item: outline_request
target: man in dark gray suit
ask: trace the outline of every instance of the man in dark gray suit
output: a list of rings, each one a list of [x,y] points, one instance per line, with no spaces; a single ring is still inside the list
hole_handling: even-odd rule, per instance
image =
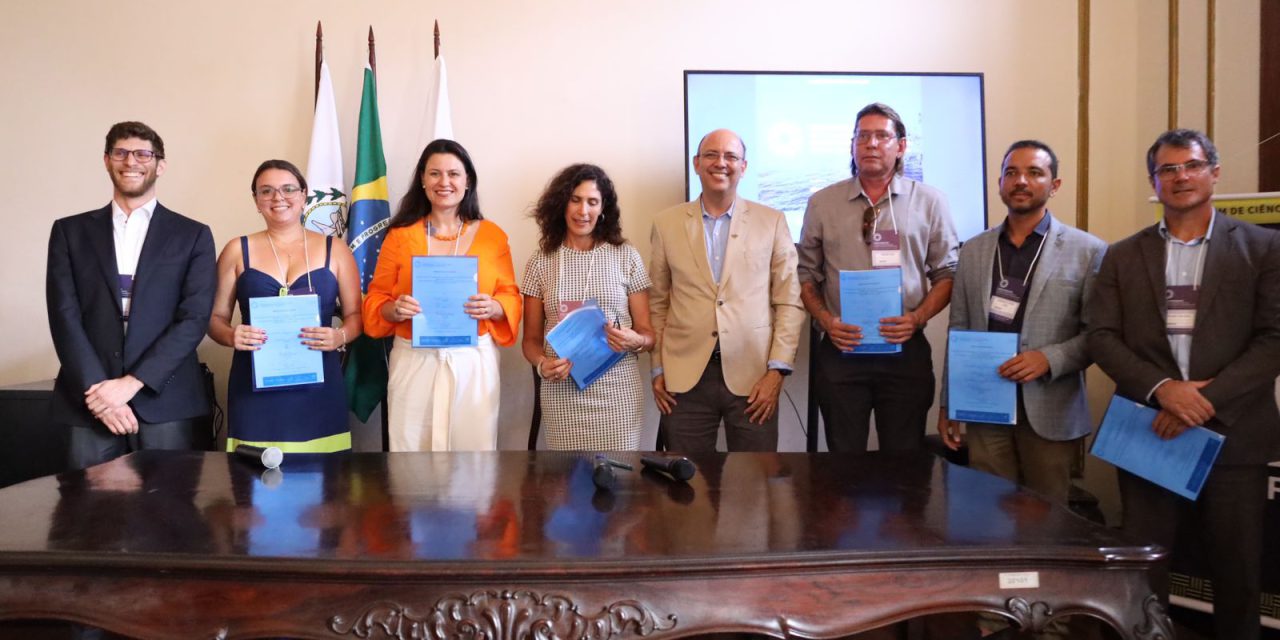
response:
[[[1019,333],[1019,353],[1001,365],[999,375],[1018,384],[1016,425],[1012,426],[968,422],[967,435],[971,467],[1016,481],[1063,504],[1067,502],[1071,468],[1082,439],[1092,430],[1084,389],[1084,370],[1091,362],[1086,352],[1084,306],[1107,245],[1102,240],[1055,219],[1048,211],[1048,202],[1060,186],[1057,157],[1049,146],[1033,139],[1015,142],[1005,154],[998,183],[1000,195],[1008,210],[1005,222],[970,239],[961,249],[950,306],[950,329]],[[937,429],[948,446],[956,450],[961,442],[959,423],[947,419],[947,392],[945,378]]]
[[[1210,200],[1220,172],[1217,150],[1210,139],[1198,131],[1179,129],[1163,133],[1147,151],[1149,180],[1165,210],[1163,220],[1113,245],[1103,262],[1090,303],[1089,351],[1101,368],[1116,381],[1118,395],[1159,407],[1152,429],[1165,440],[1175,438],[1188,428],[1199,424],[1225,435],[1225,443],[1197,501],[1186,500],[1123,470],[1118,471],[1125,529],[1137,539],[1157,542],[1171,549],[1199,529],[1212,571],[1216,637],[1243,640],[1259,637],[1260,572],[1267,463],[1280,457],[1280,417],[1273,390],[1280,367],[1280,234],[1217,213]],[[1152,573],[1153,590],[1168,600],[1168,563]]]

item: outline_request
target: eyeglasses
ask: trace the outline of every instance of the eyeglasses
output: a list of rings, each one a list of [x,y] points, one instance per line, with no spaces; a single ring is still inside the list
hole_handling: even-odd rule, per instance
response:
[[[163,155],[154,151],[146,149],[139,149],[113,148],[108,153],[110,158],[118,162],[123,162],[130,154],[138,162],[144,164],[148,163],[156,158],[163,159]]]
[[[278,192],[284,198],[288,199],[302,192],[301,186],[289,184],[291,185],[285,185],[279,188],[264,185],[257,188],[254,193],[259,199],[273,199]]]
[[[874,225],[878,212],[875,207],[869,206],[864,211],[862,223],[862,233],[864,242],[869,245],[872,241],[873,231]]]
[[[701,154],[700,156],[704,161],[712,163],[718,162],[723,158],[724,161],[731,164],[736,164],[742,160],[742,158],[736,154],[730,152],[722,154],[720,152],[708,151]]]
[[[861,145],[869,144],[873,139],[880,144],[886,144],[892,141],[897,137],[896,134],[886,131],[860,131],[855,134],[853,141]]]
[[[1202,174],[1212,166],[1210,162],[1206,160],[1195,159],[1179,164],[1169,164],[1161,165],[1155,168],[1155,174],[1162,179],[1169,179],[1176,178],[1179,173],[1184,170],[1190,176],[1197,176]]]

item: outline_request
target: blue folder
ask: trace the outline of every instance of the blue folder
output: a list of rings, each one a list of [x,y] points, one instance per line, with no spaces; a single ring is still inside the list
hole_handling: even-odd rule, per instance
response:
[[[854,348],[851,354],[886,354],[899,353],[903,350],[901,344],[890,344],[879,332],[880,318],[902,316],[902,301],[901,268],[849,271],[840,271],[839,280],[841,322],[861,327],[862,337],[860,345]]]
[[[546,339],[558,356],[572,361],[570,376],[580,390],[584,390],[616,363],[624,357],[624,353],[614,351],[609,347],[605,331],[606,317],[599,307],[590,302],[569,313],[547,334]]]
[[[324,366],[321,352],[308,348],[298,336],[302,328],[321,326],[318,297],[314,295],[250,297],[249,308],[253,326],[265,330],[269,340],[253,353],[251,357],[254,391],[320,383],[324,383]]]
[[[947,407],[949,420],[1012,425],[1017,422],[1017,383],[1002,377],[997,373],[999,366],[1018,353],[1019,333],[951,330],[949,334],[947,366]]]
[[[1221,449],[1225,436],[1200,426],[1192,427],[1173,439],[1163,440],[1151,428],[1158,410],[1119,396],[1113,396],[1092,447],[1092,455],[1191,500],[1196,499]]]
[[[474,256],[413,256],[412,261],[412,294],[423,310],[412,318],[412,347],[417,348],[440,348],[474,346],[478,344],[478,321],[467,314],[463,306],[478,290],[478,258]]]

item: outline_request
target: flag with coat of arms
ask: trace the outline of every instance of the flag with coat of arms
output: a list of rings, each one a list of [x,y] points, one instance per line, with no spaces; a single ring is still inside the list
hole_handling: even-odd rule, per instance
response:
[[[309,188],[302,220],[304,228],[325,235],[342,237],[346,227],[347,196],[344,190],[343,161],[334,92],[327,62],[322,61],[316,99],[310,150],[306,172],[306,178]]]

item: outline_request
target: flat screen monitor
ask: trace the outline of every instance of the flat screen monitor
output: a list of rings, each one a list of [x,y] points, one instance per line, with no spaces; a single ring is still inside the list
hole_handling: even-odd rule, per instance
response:
[[[902,117],[909,137],[903,173],[945,192],[960,241],[967,240],[987,227],[983,79],[979,73],[913,73],[705,71],[685,71],[685,162],[688,200],[697,197],[702,187],[689,162],[704,134],[718,128],[730,128],[742,136],[747,147],[748,168],[739,185],[739,195],[784,211],[793,237],[798,243],[806,204],[811,193],[850,176],[850,145],[856,112],[871,102],[881,102],[895,109]]]

